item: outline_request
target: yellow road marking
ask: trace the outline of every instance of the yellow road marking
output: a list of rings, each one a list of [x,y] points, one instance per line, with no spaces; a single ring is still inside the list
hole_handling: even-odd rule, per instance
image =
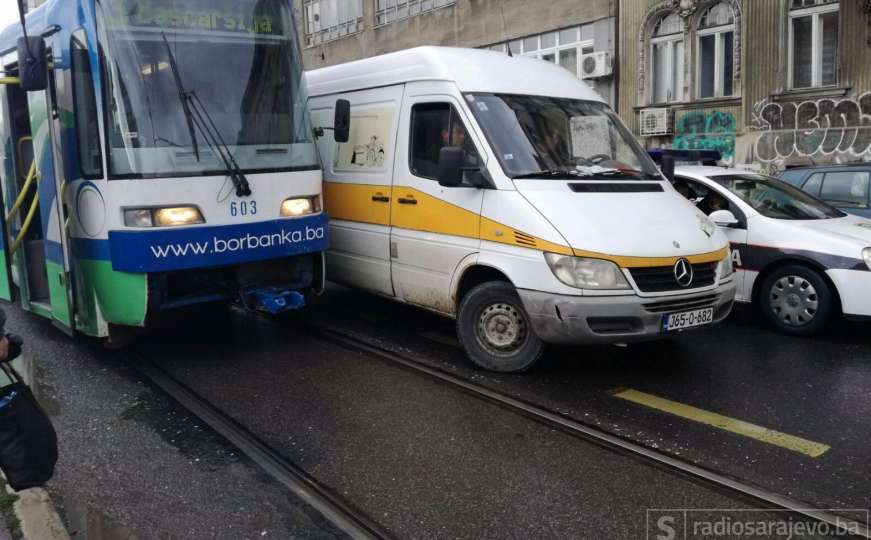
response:
[[[718,428],[813,457],[819,457],[829,450],[830,446],[783,433],[760,426],[687,405],[635,390],[629,389],[621,389],[611,393],[615,397],[690,420]]]

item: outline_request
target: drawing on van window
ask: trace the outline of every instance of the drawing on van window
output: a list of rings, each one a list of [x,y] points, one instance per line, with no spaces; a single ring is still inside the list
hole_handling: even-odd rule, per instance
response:
[[[411,169],[412,173],[422,178],[433,179],[437,177],[439,156],[442,148],[447,147],[459,147],[466,151],[466,165],[471,168],[480,167],[480,161],[478,153],[468,136],[466,128],[453,106],[446,103],[429,103],[416,105],[412,108],[411,135]]]
[[[496,94],[468,94],[466,98],[507,175],[513,178],[624,178],[634,180],[663,180],[657,167],[611,109],[603,103],[561,98]]]
[[[390,148],[390,138],[394,123],[395,115],[395,109],[393,105],[387,106],[379,105],[352,108],[350,134],[348,143],[337,143],[337,149],[334,162],[334,170],[341,171],[350,171],[364,169],[383,170],[386,162],[390,159],[387,155]]]

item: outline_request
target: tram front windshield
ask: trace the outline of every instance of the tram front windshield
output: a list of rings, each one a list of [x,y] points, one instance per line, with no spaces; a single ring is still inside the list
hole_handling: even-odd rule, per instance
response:
[[[306,111],[301,57],[288,0],[99,0],[98,31],[103,62],[104,89],[110,174],[114,178],[145,178],[221,174],[227,170],[219,152],[209,146],[206,138],[196,127],[192,135],[179,87],[201,103],[208,121],[212,123],[242,170],[251,173],[318,169],[318,160]],[[181,85],[177,84],[171,61],[175,61]]]

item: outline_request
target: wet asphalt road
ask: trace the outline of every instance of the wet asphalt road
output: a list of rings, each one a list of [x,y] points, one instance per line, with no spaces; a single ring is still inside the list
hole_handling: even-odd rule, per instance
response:
[[[628,347],[551,347],[538,367],[525,375],[494,375],[471,367],[456,343],[452,321],[361,292],[334,287],[315,307],[311,316],[367,339],[375,338],[418,359],[644,444],[766,489],[795,498],[817,508],[871,508],[871,496],[867,479],[871,477],[871,323],[836,322],[825,334],[813,339],[792,338],[769,331],[749,306],[739,306],[724,326],[686,333],[666,341],[632,345]],[[815,458],[613,398],[611,392],[623,388],[630,388],[831,446],[829,452]]]
[[[672,341],[628,347],[550,349],[541,365],[526,375],[495,375],[472,368],[455,345],[451,321],[363,293],[333,287],[312,310],[274,321],[221,309],[201,309],[180,314],[129,351],[108,354],[90,339],[70,340],[36,317],[16,312],[9,324],[32,341],[44,394],[50,398],[65,454],[52,487],[79,517],[89,509],[143,538],[252,538],[333,537],[336,532],[209,431],[144,382],[124,362],[143,356],[153,360],[400,537],[557,537],[644,538],[647,508],[746,508],[752,504],[559,433],[361,353],[316,338],[294,324],[301,320],[335,327],[440,368],[751,483],[826,508],[869,508],[868,426],[871,345],[866,338],[870,325],[842,324],[821,339],[799,340],[768,333],[747,310],[739,310],[724,327],[688,334]],[[616,388],[632,388],[830,445],[832,449],[816,459],[619,400],[609,393]]]

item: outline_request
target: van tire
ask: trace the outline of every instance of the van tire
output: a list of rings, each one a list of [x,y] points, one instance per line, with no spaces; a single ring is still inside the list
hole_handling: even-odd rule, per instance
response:
[[[546,346],[535,334],[522,302],[514,287],[508,282],[486,282],[471,289],[461,300],[457,318],[457,333],[459,341],[469,358],[478,366],[486,370],[503,373],[519,373],[531,369],[541,357]]]
[[[828,284],[816,270],[803,265],[794,264],[777,269],[764,280],[759,291],[759,303],[764,317],[772,327],[784,333],[796,336],[808,337],[817,334],[829,321],[835,310],[835,297]],[[804,311],[805,306],[811,308]]]

